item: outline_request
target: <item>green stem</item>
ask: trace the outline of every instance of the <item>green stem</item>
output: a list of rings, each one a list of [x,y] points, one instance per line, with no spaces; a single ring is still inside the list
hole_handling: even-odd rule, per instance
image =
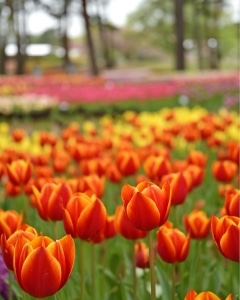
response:
[[[95,294],[96,295],[95,291],[96,287],[96,275],[95,277],[96,271],[95,273],[96,269],[95,266],[96,262],[95,255],[95,245],[93,242],[91,249],[91,275],[92,279],[91,277],[92,283],[92,299],[96,299],[96,298]]]
[[[8,279],[9,283],[8,288],[8,300],[12,300],[13,298],[12,283],[12,271],[10,270],[8,270]]]
[[[55,220],[53,223],[53,235],[54,239],[57,239],[58,237],[57,223]]]
[[[137,284],[136,269],[135,256],[135,241],[133,241],[132,257],[132,268],[133,284],[133,300],[134,300],[138,299],[136,298]]]
[[[175,298],[175,294],[176,278],[176,265],[174,262],[172,265],[172,300],[176,299]]]
[[[81,289],[80,293],[81,295],[80,299],[83,300],[85,299],[85,275],[84,277],[85,271],[85,266],[84,262],[85,258],[84,252],[85,248],[85,242],[81,240],[80,241],[80,275],[81,285]]]
[[[177,205],[175,205],[172,207],[174,211],[174,215],[175,227],[177,227],[178,229],[179,225],[178,218]]]
[[[151,289],[151,300],[156,300],[156,281],[155,277],[154,260],[154,248],[152,236],[152,232],[151,231],[148,233],[148,237],[149,253],[150,267],[150,271]]]

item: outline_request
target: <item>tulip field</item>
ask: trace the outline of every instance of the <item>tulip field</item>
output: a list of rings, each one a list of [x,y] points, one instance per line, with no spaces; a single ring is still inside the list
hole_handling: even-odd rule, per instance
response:
[[[239,89],[239,77],[234,73],[209,77],[193,78],[176,77],[162,81],[136,82],[111,81],[103,78],[89,78],[68,75],[33,77],[0,77],[0,269],[0,299],[9,300],[17,299],[96,300],[195,300],[239,299],[240,293],[240,189],[239,161],[240,149]]]

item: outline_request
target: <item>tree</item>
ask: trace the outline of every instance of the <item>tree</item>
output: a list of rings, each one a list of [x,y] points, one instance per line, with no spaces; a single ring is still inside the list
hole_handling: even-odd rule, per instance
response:
[[[184,70],[185,68],[185,60],[183,43],[184,41],[184,26],[183,7],[183,0],[174,0],[175,6],[175,25],[176,45],[175,51],[176,63],[176,69],[179,70]]]
[[[84,21],[85,28],[86,34],[86,39],[88,47],[88,54],[90,66],[91,74],[96,76],[99,72],[96,61],[95,52],[92,36],[91,31],[89,18],[87,10],[87,0],[81,0],[82,8],[82,14]]]

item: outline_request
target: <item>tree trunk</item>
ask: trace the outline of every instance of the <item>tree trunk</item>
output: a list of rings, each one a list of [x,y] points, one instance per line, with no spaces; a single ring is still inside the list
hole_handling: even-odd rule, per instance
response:
[[[104,26],[102,22],[102,18],[100,13],[99,10],[99,1],[97,0],[95,0],[95,2],[97,13],[97,18],[99,34],[100,39],[101,43],[103,56],[105,64],[105,67],[109,69],[113,68],[114,64],[113,59],[112,59],[109,47],[109,44],[105,36],[105,31]]]
[[[183,43],[184,39],[184,30],[183,5],[183,1],[185,0],[174,0],[175,2],[175,22],[176,42],[176,69],[179,70],[184,70],[185,68],[185,59]]]
[[[197,53],[198,67],[201,71],[203,68],[203,62],[202,45],[200,28],[199,15],[199,10],[196,4],[192,4],[193,6],[193,31],[194,39],[196,43]]]
[[[68,41],[69,43],[67,32],[68,23],[67,6],[67,1],[66,1],[64,6],[64,10],[62,20],[63,18],[62,31],[62,45],[65,51],[64,58],[63,56],[64,66],[68,67],[70,62],[69,53],[69,48]]]
[[[91,74],[96,76],[99,72],[98,71],[95,54],[93,42],[91,33],[90,28],[89,18],[87,12],[87,3],[86,5],[87,0],[82,0],[82,12],[84,20],[85,28],[86,32],[86,36],[88,48],[88,53],[90,66]]]
[[[15,29],[16,36],[17,42],[17,50],[18,48],[17,57],[17,74],[20,75],[24,74],[25,72],[26,51],[27,42],[26,37],[26,26],[25,21],[26,17],[25,10],[25,2],[23,1],[24,2],[19,1],[17,9],[15,11],[16,23],[17,25]],[[21,11],[22,12],[22,16],[20,16]]]

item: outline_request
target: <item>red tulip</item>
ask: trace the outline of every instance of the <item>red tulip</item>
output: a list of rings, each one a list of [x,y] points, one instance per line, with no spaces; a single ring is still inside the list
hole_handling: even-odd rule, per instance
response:
[[[128,176],[136,174],[140,167],[140,159],[138,155],[135,151],[127,150],[122,150],[118,152],[116,156],[116,164],[120,172],[123,176]]]
[[[160,156],[150,155],[145,161],[143,166],[146,174],[151,180],[161,180],[161,178],[165,175],[170,173],[171,171],[171,165],[169,160],[164,156]]]
[[[236,175],[237,173],[237,164],[229,160],[226,160],[222,161],[214,161],[212,164],[212,173],[215,179],[220,182],[227,183],[231,182]]]
[[[194,290],[193,289],[188,291],[186,296],[185,296],[184,300],[221,300],[217,295],[212,292],[208,291],[199,293],[199,294]],[[232,294],[229,294],[225,300],[231,300],[233,299]]]
[[[1,235],[1,234],[5,234],[7,239],[12,233],[21,228],[23,224],[23,216],[22,212],[20,215],[17,211],[13,210],[11,210],[3,211],[1,208],[0,211],[0,237]]]
[[[172,224],[168,221],[166,224],[161,227],[160,228],[157,232],[157,251],[160,256],[162,260],[168,263],[176,263],[183,262],[187,257],[189,252],[190,238],[189,236],[185,236],[185,234],[178,229],[174,228],[172,228]]]
[[[149,253],[149,249],[145,243],[140,241],[139,241],[135,243],[134,252],[135,250],[135,263],[136,267],[144,269],[145,268],[149,268],[150,266]]]
[[[188,194],[189,190],[189,186],[188,179],[186,174],[181,172],[177,172],[179,173],[171,173],[167,175],[162,178],[162,182],[168,181],[170,185],[172,192],[171,206],[172,204],[173,206],[182,204],[185,200]]]
[[[21,229],[17,230],[10,235],[8,239],[4,233],[3,235],[2,233],[0,242],[2,250],[2,255],[5,263],[8,268],[8,269],[12,270],[14,269],[13,264],[13,260],[14,250],[18,237],[18,236],[22,236],[23,240],[25,239],[26,242],[31,240],[38,236],[37,231],[32,227],[27,225]]]
[[[61,240],[54,241],[48,237],[44,236],[39,236],[27,242],[24,237],[20,235],[15,245],[13,261],[14,263],[14,271],[18,282],[21,288],[27,293],[36,298],[42,298],[53,295],[65,285],[72,271],[75,258],[75,247],[74,242],[71,236],[67,235],[60,239]]]
[[[187,160],[189,164],[197,165],[198,166],[204,168],[206,165],[207,160],[207,156],[203,153],[201,151],[193,150],[188,154]]]
[[[212,237],[215,243],[215,244],[224,257],[225,257],[233,261],[239,262],[240,260],[240,217],[230,216],[226,215],[228,216],[224,216],[219,219],[216,217],[214,215],[211,219],[211,223]]]
[[[23,185],[27,183],[31,177],[32,172],[31,169],[31,164],[27,161],[20,159],[13,161],[11,164],[7,164],[6,169],[7,175],[9,179],[13,184],[18,185]]]
[[[105,177],[99,177],[99,176],[95,174],[90,174],[92,175],[81,176],[78,180],[76,190],[77,192],[84,193],[89,192],[90,194],[94,194],[98,197],[100,198],[102,197],[104,193],[105,183]]]
[[[227,192],[225,195],[225,200],[224,207],[227,215],[236,216],[236,217],[240,217],[240,190],[233,190],[235,191]]]
[[[144,231],[148,231],[158,227],[165,223],[169,215],[171,203],[171,196],[172,192],[169,183],[167,182],[163,184],[162,188],[150,182],[141,182],[135,187],[125,184],[122,189],[121,193],[121,197],[124,203],[124,207],[127,215],[131,223],[137,228]]]
[[[146,236],[148,232],[137,229],[129,220],[126,214],[124,207],[119,205],[120,206],[117,206],[115,214],[115,225],[117,232],[121,234],[124,238],[132,240],[142,238]]]
[[[64,210],[64,216],[63,218],[65,231],[70,234],[75,238],[77,237],[81,239],[89,241],[101,232],[105,226],[107,215],[106,209],[104,205],[101,200],[94,195],[90,196],[84,193],[74,193],[68,202],[66,207]]]
[[[196,239],[202,239],[206,238],[209,234],[211,225],[210,220],[207,216],[205,212],[197,209],[195,209],[189,214],[184,216],[184,223],[185,227],[191,238]]]
[[[24,138],[26,134],[26,133],[23,129],[19,128],[17,128],[13,130],[11,134],[12,135],[12,139],[16,142],[17,142],[17,143],[22,141]]]
[[[62,184],[46,183],[43,187],[40,192],[34,187],[33,188],[34,193],[36,202],[35,202],[38,212],[40,216],[43,220],[50,220],[55,221],[62,220],[63,216],[63,210],[66,205],[72,194],[72,191],[68,184],[64,183]]]

